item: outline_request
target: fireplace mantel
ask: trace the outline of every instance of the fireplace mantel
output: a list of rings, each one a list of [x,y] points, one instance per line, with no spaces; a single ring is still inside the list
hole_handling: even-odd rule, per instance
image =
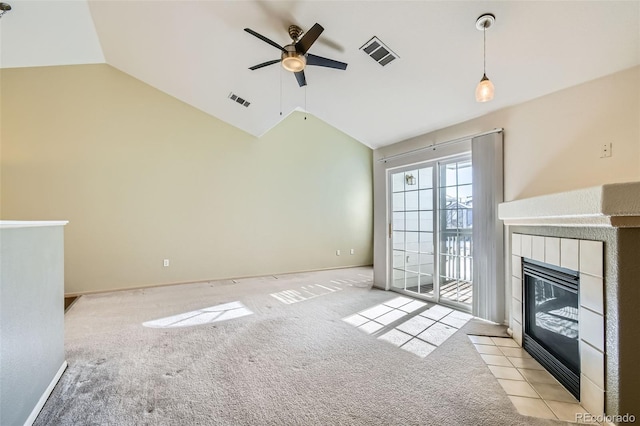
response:
[[[560,193],[545,195],[524,199],[501,203],[498,212],[505,225],[538,225],[543,226],[636,228],[640,227],[640,182],[609,184]]]

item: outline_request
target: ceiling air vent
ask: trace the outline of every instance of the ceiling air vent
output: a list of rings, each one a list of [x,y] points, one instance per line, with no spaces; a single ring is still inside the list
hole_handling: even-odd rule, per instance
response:
[[[245,107],[249,107],[250,103],[251,102],[249,102],[243,98],[231,92],[230,91],[228,98]]]
[[[400,56],[394,52],[380,40],[375,36],[374,36],[359,49],[362,50],[377,62],[381,65],[384,66],[388,64]]]

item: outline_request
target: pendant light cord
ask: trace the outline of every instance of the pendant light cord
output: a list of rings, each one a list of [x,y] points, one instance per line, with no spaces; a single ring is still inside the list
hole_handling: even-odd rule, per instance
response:
[[[486,75],[486,25],[487,24],[483,25],[483,74]]]

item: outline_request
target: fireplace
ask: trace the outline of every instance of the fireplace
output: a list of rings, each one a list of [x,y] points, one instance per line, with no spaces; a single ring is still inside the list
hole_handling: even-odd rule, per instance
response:
[[[523,347],[579,400],[580,396],[580,358],[579,335],[579,302],[578,298],[579,282],[579,272],[527,259],[522,262],[524,291],[524,310]]]
[[[640,349],[640,337],[637,326],[640,295],[638,254],[640,250],[640,182],[610,184],[501,203],[499,207],[499,218],[503,220],[511,236],[510,258],[505,259],[510,270],[511,285],[506,288],[506,297],[510,300],[508,321],[515,341],[522,346],[525,327],[523,301],[525,299],[522,262],[533,260],[580,272],[578,307],[579,314],[580,404],[593,415],[621,415],[638,412],[640,373],[637,360]]]

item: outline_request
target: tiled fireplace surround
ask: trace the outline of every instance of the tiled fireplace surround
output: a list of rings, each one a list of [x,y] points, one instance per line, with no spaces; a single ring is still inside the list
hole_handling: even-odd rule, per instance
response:
[[[580,404],[593,415],[621,416],[628,414],[640,417],[640,288],[640,182],[606,185],[502,203],[499,207],[499,217],[506,226],[507,235],[506,284],[506,296],[509,325],[518,344],[522,345],[523,327],[523,308],[522,259],[527,258],[578,271],[580,276],[579,293],[579,338],[581,375]]]
[[[511,295],[511,314],[510,326],[515,340],[521,347],[523,340],[523,292],[522,259],[527,258],[580,272],[579,305],[580,366],[581,370],[580,391],[580,404],[591,413],[596,415],[604,413],[605,377],[605,358],[606,354],[604,325],[603,242],[513,233],[511,237]]]

